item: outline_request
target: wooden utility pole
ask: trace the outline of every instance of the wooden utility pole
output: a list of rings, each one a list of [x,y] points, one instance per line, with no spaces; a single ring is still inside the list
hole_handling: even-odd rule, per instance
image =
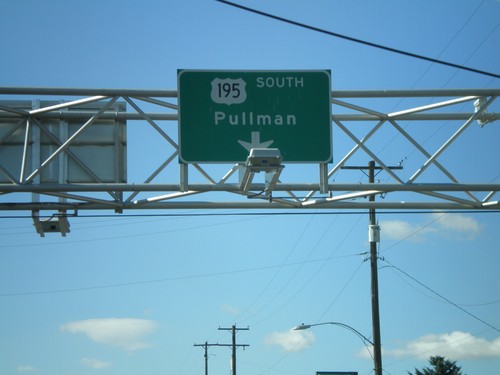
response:
[[[236,344],[236,335],[237,331],[242,330],[249,330],[249,328],[238,328],[234,325],[231,326],[233,327],[227,328],[223,328],[219,327],[219,330],[230,330],[232,334],[232,342],[231,346],[232,346],[231,368],[232,372],[231,373],[232,375],[236,375],[236,351],[237,347],[242,347],[244,348],[250,345],[245,344]]]
[[[205,370],[205,375],[208,375],[208,347],[213,346],[221,346],[217,343],[218,344],[208,344],[208,342],[203,343],[205,344],[194,344],[195,348],[196,346],[200,347],[200,346],[204,348],[204,352]]]
[[[370,252],[371,278],[371,291],[372,313],[372,322],[374,351],[374,367],[375,375],[382,375],[381,337],[380,330],[379,302],[378,281],[378,259],[377,244],[380,240],[380,227],[377,225],[375,209],[369,208],[369,230]],[[369,183],[374,183],[375,171],[375,162],[370,160],[368,168],[369,174]],[[371,202],[375,201],[375,196],[370,194],[369,201]]]
[[[378,258],[377,243],[380,242],[380,228],[377,223],[376,218],[376,213],[374,208],[369,208],[369,232],[370,254],[371,284],[372,325],[374,372],[375,375],[383,375],[381,347],[380,319],[379,308],[378,272]],[[375,166],[375,161],[370,161],[368,167],[362,166],[355,166],[341,167],[344,169],[368,170],[368,174],[369,184],[375,184],[375,170],[382,170],[383,168],[379,166]],[[369,197],[369,202],[375,202],[375,195],[372,193]],[[386,167],[392,169],[403,169],[401,165],[396,166]]]

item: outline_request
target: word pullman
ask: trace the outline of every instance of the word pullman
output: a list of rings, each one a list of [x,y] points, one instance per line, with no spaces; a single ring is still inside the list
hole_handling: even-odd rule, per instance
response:
[[[254,114],[254,112],[242,112],[234,114],[227,114],[221,111],[214,111],[214,124],[216,125],[251,126],[269,126],[296,125],[297,121],[296,116],[292,114],[286,114],[282,115],[278,114]]]

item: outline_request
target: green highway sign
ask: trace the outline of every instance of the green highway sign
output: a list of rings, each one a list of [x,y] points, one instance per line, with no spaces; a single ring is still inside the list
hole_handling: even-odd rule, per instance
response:
[[[331,105],[331,71],[228,71],[178,70],[179,107],[179,150],[180,161],[184,163],[208,163],[239,162],[245,161],[252,148],[279,148],[284,162],[327,163],[332,160]]]

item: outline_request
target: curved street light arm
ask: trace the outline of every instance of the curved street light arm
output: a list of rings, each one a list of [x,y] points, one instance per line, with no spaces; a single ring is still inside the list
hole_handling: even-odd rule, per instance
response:
[[[342,327],[356,334],[365,344],[366,346],[366,342],[373,346],[374,346],[374,343],[369,339],[354,328],[346,324],[338,322],[323,322],[325,323],[307,324],[302,324],[297,326],[292,329],[295,330],[301,330],[308,329],[314,326],[327,325],[334,325]]]

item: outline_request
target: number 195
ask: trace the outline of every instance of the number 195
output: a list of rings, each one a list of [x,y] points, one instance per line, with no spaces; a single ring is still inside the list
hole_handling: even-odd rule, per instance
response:
[[[232,98],[236,98],[240,97],[241,93],[240,87],[240,83],[229,83],[225,82],[227,83],[219,83],[217,84],[218,94],[219,98],[226,98],[230,97]]]

